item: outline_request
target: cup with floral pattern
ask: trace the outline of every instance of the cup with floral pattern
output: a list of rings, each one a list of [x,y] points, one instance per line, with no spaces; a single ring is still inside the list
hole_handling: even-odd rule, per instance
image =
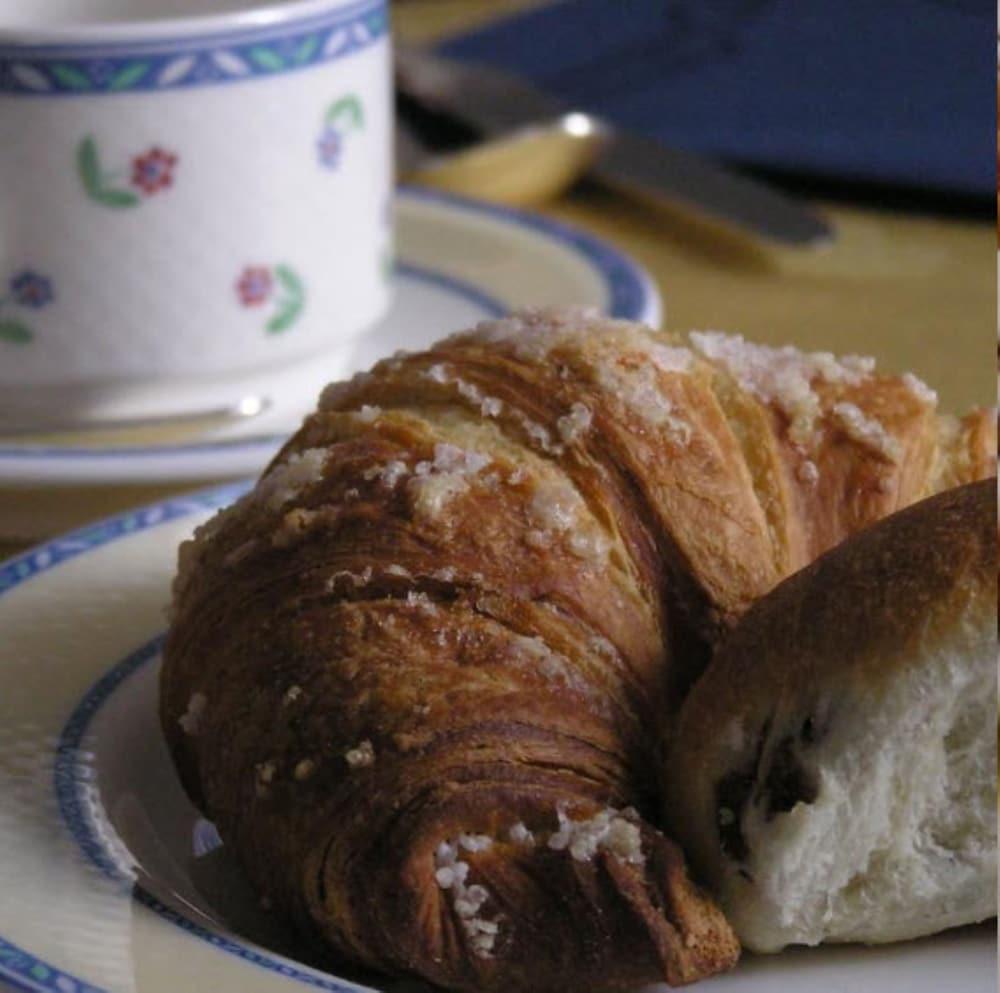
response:
[[[382,208],[391,191],[388,0],[174,0],[166,7],[156,0],[0,0],[0,353],[0,420],[22,421],[26,409],[57,403],[68,418],[175,412],[172,405],[216,407],[239,394],[241,381],[270,369],[333,352],[368,330],[389,306],[384,261],[391,239]]]

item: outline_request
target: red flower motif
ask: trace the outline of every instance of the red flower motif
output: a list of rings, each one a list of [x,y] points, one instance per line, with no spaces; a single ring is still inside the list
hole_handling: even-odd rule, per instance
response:
[[[237,293],[243,306],[248,307],[258,306],[267,301],[271,294],[273,287],[273,279],[269,268],[252,266],[244,269],[236,285]]]
[[[131,183],[148,197],[161,190],[171,187],[173,183],[173,173],[178,161],[177,156],[158,147],[153,147],[144,154],[133,159]]]

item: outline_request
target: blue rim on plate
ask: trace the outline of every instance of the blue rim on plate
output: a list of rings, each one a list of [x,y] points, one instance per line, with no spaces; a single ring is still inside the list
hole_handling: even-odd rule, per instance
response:
[[[659,319],[659,294],[649,274],[629,256],[606,241],[575,226],[527,211],[474,200],[445,192],[404,186],[401,191],[407,197],[465,209],[530,229],[566,246],[585,259],[603,278],[607,292],[607,312],[611,317],[637,321]]]
[[[248,483],[218,487],[181,498],[169,500],[83,527],[39,546],[0,564],[0,597],[33,578],[83,554],[131,535],[198,512],[220,508],[239,496]],[[16,989],[39,993],[106,993],[106,991],[37,958],[0,935],[0,980]]]
[[[0,565],[0,596],[67,561],[114,542],[196,513],[216,510],[232,502],[250,487],[250,481],[241,481],[171,499],[95,523],[38,546]],[[78,751],[92,717],[119,684],[158,655],[161,638],[157,636],[101,676],[76,707],[60,735],[54,765],[54,786],[59,807],[72,835],[87,858],[111,878],[123,879],[123,873],[97,839],[80,803],[79,792],[84,782],[78,767]],[[132,897],[168,921],[217,948],[281,976],[329,993],[361,993],[369,988],[298,964],[294,961],[208,929],[167,906],[143,888],[135,884]],[[42,960],[0,935],[0,981],[30,993],[105,993],[109,992]]]
[[[599,276],[604,284],[607,314],[616,318],[657,323],[660,317],[660,297],[652,278],[636,261],[607,242],[574,226],[526,211],[489,204],[442,192],[406,187],[399,192],[406,199],[440,204],[451,209],[493,219],[531,231],[569,250]],[[17,485],[19,472],[27,473],[43,465],[74,460],[128,463],[138,459],[155,459],[162,463],[156,481],[199,478],[186,473],[183,465],[169,463],[203,455],[244,453],[262,464],[287,437],[276,434],[174,445],[98,448],[33,445],[0,446],[0,480],[7,485]],[[399,271],[409,278],[442,287],[477,304],[487,313],[497,315],[507,310],[509,305],[498,301],[480,287],[435,270],[403,264]],[[153,481],[131,476],[127,481],[140,482]],[[57,484],[62,481],[57,477],[46,482]],[[90,485],[100,485],[101,480],[89,480]],[[216,478],[224,478],[229,473],[221,472]]]
[[[164,919],[187,933],[251,964],[327,993],[368,993],[372,988],[318,970],[312,971],[288,958],[246,941],[236,940],[214,931],[165,904],[123,870],[115,853],[108,849],[88,812],[87,792],[93,785],[90,768],[79,760],[87,731],[94,717],[122,683],[159,657],[165,636],[160,634],[146,642],[108,670],[88,691],[74,710],[59,738],[53,778],[59,809],[70,832],[85,856],[110,879],[132,885],[131,897]]]

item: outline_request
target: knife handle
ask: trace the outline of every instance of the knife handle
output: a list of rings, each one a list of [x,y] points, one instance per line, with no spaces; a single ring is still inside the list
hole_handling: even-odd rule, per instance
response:
[[[776,248],[824,246],[833,240],[833,230],[827,222],[795,201],[755,180],[749,180],[700,156],[664,146],[658,141],[628,132],[616,131],[610,134],[590,171],[590,177],[618,191],[658,203],[717,229]]]

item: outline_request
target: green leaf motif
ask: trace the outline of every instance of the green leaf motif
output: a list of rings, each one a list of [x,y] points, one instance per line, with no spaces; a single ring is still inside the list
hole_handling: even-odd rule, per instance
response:
[[[266,326],[268,333],[275,334],[284,332],[293,326],[301,315],[305,305],[305,287],[299,276],[288,265],[277,265],[274,271],[276,279],[287,295],[285,299],[280,302],[279,310]]]
[[[364,112],[359,98],[354,93],[336,100],[328,109],[325,120],[326,124],[333,125],[344,123],[355,129],[360,129],[364,127]]]
[[[127,65],[117,71],[110,81],[108,87],[112,91],[117,91],[127,89],[145,76],[150,67],[149,63],[143,62],[135,62]]]
[[[285,68],[285,62],[274,50],[258,46],[249,50],[248,54],[251,60],[260,67],[266,69],[274,71],[280,70]]]
[[[97,191],[93,195],[93,199],[97,202],[103,205],[114,208],[129,208],[137,206],[140,202],[140,198],[135,194],[126,190],[105,189]]]
[[[299,303],[293,303],[288,305],[283,309],[273,318],[267,323],[267,331],[272,334],[276,334],[281,333],[289,329],[298,319],[302,310],[302,305]]]
[[[30,343],[34,337],[32,331],[26,326],[18,322],[11,320],[0,321],[0,340],[6,341],[13,344],[22,345]]]
[[[87,136],[80,143],[77,150],[77,167],[82,182],[88,194],[92,196],[99,192],[101,185],[101,175],[99,159],[96,144],[92,136]]]
[[[50,69],[53,76],[64,85],[76,90],[92,90],[92,83],[87,75],[73,66],[62,64],[54,64]]]
[[[0,341],[5,341],[17,345],[25,345],[31,342],[34,336],[31,330],[26,326],[18,322],[11,320],[0,320]]]
[[[309,62],[316,53],[320,45],[321,40],[319,35],[312,35],[305,39],[299,47],[294,56],[294,61],[299,65],[303,65]]]
[[[30,969],[30,975],[37,980],[43,981],[49,978],[51,974],[51,970],[43,964],[37,961]]]
[[[297,298],[303,298],[305,293],[305,288],[303,283],[299,276],[288,266],[282,264],[275,267],[275,275],[281,285],[288,293]]]
[[[138,206],[141,201],[137,195],[127,190],[105,188],[97,146],[93,136],[87,136],[79,144],[77,150],[77,169],[86,192],[91,200],[104,206],[120,209]]]

